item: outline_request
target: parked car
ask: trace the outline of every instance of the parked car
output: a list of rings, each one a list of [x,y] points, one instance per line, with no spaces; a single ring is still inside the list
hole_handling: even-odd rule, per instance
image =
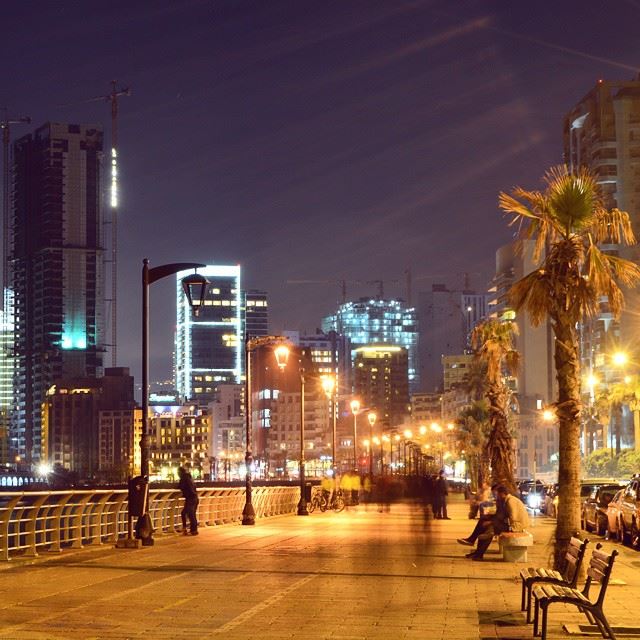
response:
[[[541,510],[541,508],[544,503],[544,497],[546,490],[546,485],[540,480],[519,482],[518,488],[520,496],[519,497],[526,506],[534,510]]]
[[[589,532],[594,531],[599,535],[604,536],[608,527],[607,508],[614,496],[619,490],[623,489],[625,485],[619,484],[605,484],[600,486],[592,488],[591,492],[587,498],[583,501],[581,513],[581,524],[582,528]]]
[[[545,501],[545,511],[550,517],[557,518],[557,513],[559,497],[559,485],[556,483],[550,491],[549,499]],[[594,488],[598,488],[604,482],[600,480],[589,480],[587,481],[582,481],[580,489],[580,499],[581,503],[590,495]]]
[[[635,548],[640,548],[640,477],[636,475],[632,479],[626,488],[621,499],[619,517],[618,521],[619,525],[620,537],[625,542],[630,542]]]
[[[621,531],[619,525],[619,521],[622,498],[626,489],[622,489],[617,492],[609,503],[606,510],[607,516],[607,539],[614,539],[622,542]]]

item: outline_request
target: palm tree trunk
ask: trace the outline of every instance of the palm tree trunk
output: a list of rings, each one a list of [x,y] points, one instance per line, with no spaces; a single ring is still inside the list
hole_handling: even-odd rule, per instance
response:
[[[516,489],[513,474],[514,469],[512,440],[508,424],[507,411],[508,393],[502,386],[498,389],[490,389],[487,394],[490,406],[489,410],[491,429],[487,447],[491,463],[491,472],[492,484],[500,484],[506,486],[511,493],[515,493]]]
[[[580,468],[581,464],[580,445],[580,365],[578,355],[578,343],[575,328],[567,314],[553,314],[555,341],[554,359],[557,373],[558,391],[557,413],[559,425],[559,470],[558,474],[559,494],[554,560],[557,570],[563,566],[564,557],[571,538],[580,527]]]

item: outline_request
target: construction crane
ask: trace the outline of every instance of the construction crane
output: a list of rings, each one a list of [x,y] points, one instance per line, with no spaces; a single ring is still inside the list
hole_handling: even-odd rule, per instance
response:
[[[116,80],[112,80],[110,93],[89,99],[84,102],[109,102],[111,106],[111,127],[110,182],[111,232],[111,346],[112,366],[117,367],[117,247],[117,235],[118,187],[118,106],[119,98],[131,95],[130,87],[118,88]]]
[[[7,108],[3,108],[4,114],[0,124],[3,136],[3,203],[2,212],[3,216],[2,227],[3,236],[2,277],[2,309],[5,310],[6,306],[5,295],[6,297],[9,281],[9,190],[10,168],[9,166],[10,146],[10,126],[16,124],[31,124],[31,118],[27,116],[18,116],[20,117],[9,116]]]
[[[323,284],[340,285],[342,304],[345,304],[347,300],[347,284],[362,284],[362,281],[341,279],[337,279],[333,280],[286,280],[287,284],[303,285],[312,284]]]

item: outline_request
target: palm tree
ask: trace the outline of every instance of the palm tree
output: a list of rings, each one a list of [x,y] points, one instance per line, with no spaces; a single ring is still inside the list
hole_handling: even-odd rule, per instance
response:
[[[620,285],[631,286],[640,279],[640,268],[632,262],[603,251],[597,246],[602,243],[631,245],[635,241],[628,214],[617,209],[608,210],[604,207],[595,177],[585,168],[571,174],[566,166],[559,166],[546,173],[544,192],[515,188],[512,195],[500,193],[499,203],[504,212],[514,215],[511,224],[518,223],[524,236],[535,240],[534,260],[542,262],[538,268],[514,284],[510,292],[511,304],[517,310],[526,309],[534,327],[549,316],[555,337],[554,357],[558,387],[558,398],[555,404],[559,423],[559,499],[555,551],[556,566],[560,565],[571,536],[580,526],[579,488],[580,484],[580,367],[577,325],[586,317],[594,317],[599,311],[602,298],[606,296],[609,310],[618,317],[625,301]]]
[[[489,466],[486,454],[486,446],[489,434],[488,404],[486,400],[476,400],[469,406],[462,410],[456,421],[458,428],[456,432],[458,448],[465,453],[471,484],[471,490],[476,491],[483,483],[489,479]]]
[[[505,381],[505,375],[513,374],[518,369],[519,355],[513,344],[513,339],[517,332],[517,327],[514,323],[490,318],[476,326],[472,332],[471,341],[476,354],[476,359],[486,366],[486,388],[485,393],[489,406],[489,419],[490,427],[487,448],[491,465],[492,483],[506,485],[511,491],[515,491],[514,472],[514,461],[511,431],[509,427],[509,411],[512,395],[511,390]]]

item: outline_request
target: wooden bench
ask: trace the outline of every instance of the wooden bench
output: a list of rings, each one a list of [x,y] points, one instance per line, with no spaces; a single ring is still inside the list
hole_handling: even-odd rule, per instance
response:
[[[535,602],[534,625],[534,636],[538,636],[539,611],[542,610],[542,625],[541,634],[542,640],[546,640],[548,616],[548,609],[552,603],[562,603],[576,606],[587,618],[590,624],[595,624],[604,638],[615,640],[615,636],[603,612],[603,605],[614,562],[618,553],[615,549],[609,554],[594,548],[587,572],[587,577],[584,588],[580,591],[574,588],[551,584],[542,584],[534,587],[532,593]],[[592,582],[598,582],[601,586],[596,600],[592,602],[589,598],[589,592]]]
[[[531,567],[521,570],[520,575],[522,583],[521,610],[526,612],[526,623],[532,622],[531,615],[531,592],[535,583],[549,583],[576,588],[581,568],[588,543],[588,539],[582,540],[572,536],[565,557],[565,564],[562,572],[547,568],[539,568]]]

